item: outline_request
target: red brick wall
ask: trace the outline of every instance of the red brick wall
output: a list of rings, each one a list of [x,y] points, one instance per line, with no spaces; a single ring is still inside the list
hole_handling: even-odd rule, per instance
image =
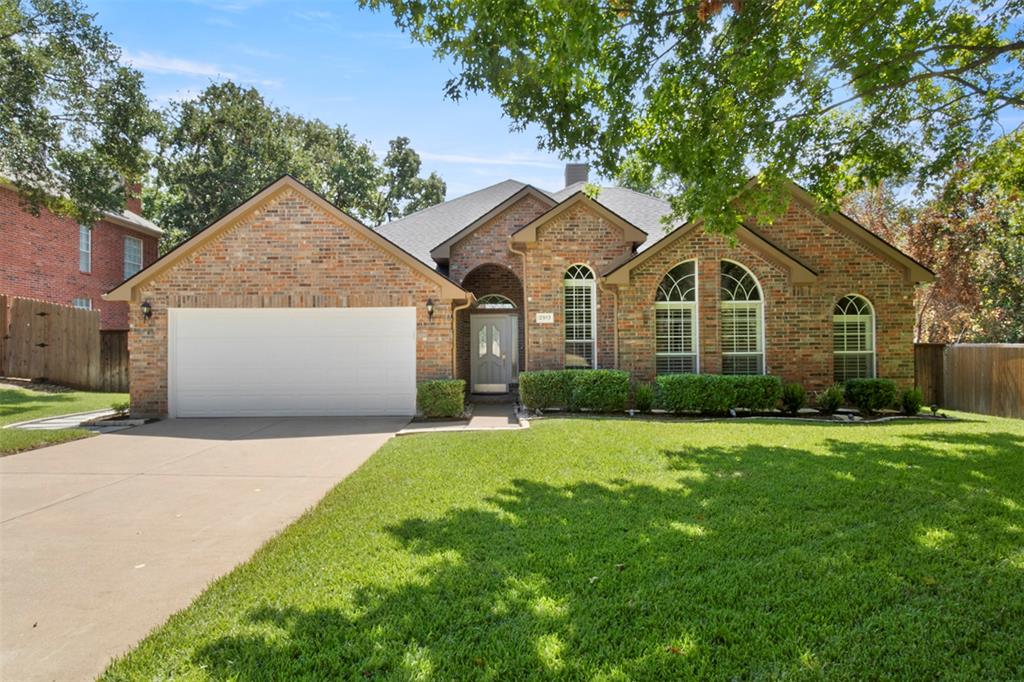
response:
[[[483,264],[494,263],[510,267],[522,279],[522,256],[509,250],[509,238],[511,234],[527,224],[547,210],[548,206],[535,197],[527,195],[452,246],[450,250],[449,269],[450,277],[455,281],[461,283],[467,274]]]
[[[99,222],[93,227],[91,273],[79,272],[79,226],[74,220],[58,217],[43,208],[38,218],[21,207],[16,191],[0,186],[0,293],[68,305],[76,298],[91,298],[93,309],[100,311],[101,329],[128,329],[128,304],[121,302],[106,302],[100,297],[124,279],[124,236],[137,237],[143,241],[143,265],[150,265],[157,257],[157,238],[130,230],[106,221]]]
[[[832,227],[794,202],[784,216],[771,225],[758,228],[766,237],[795,256],[819,274],[812,285],[792,286],[786,269],[743,244],[731,245],[722,237],[698,231],[661,251],[632,272],[629,286],[620,287],[619,328],[619,366],[646,380],[654,376],[654,321],[653,308],[656,285],[673,265],[695,257],[698,263],[700,371],[711,373],[721,372],[719,321],[719,262],[724,258],[742,263],[758,277],[764,294],[766,369],[770,373],[803,384],[808,390],[819,390],[833,382],[832,312],[835,301],[848,292],[865,296],[875,307],[877,374],[906,386],[913,384],[913,287],[904,281],[903,274],[895,265],[848,235]]]
[[[414,306],[417,312],[417,380],[451,377],[452,371],[451,306],[440,304],[440,285],[416,272],[405,263],[312,204],[293,190],[285,190],[139,290],[140,300],[149,300],[153,307],[153,318],[144,321],[136,305],[131,309],[131,393],[133,414],[146,415],[167,413],[167,308],[172,307],[349,307]],[[434,317],[427,317],[426,301],[435,300]]]
[[[565,272],[573,264],[586,264],[599,276],[610,262],[628,254],[633,246],[624,240],[622,230],[582,204],[567,210],[539,228],[536,242],[528,244],[526,291],[528,301],[527,370],[561,369],[564,363],[563,286]],[[613,337],[615,314],[614,298],[610,292],[597,288],[597,367],[608,368],[614,366]],[[536,313],[554,313],[554,324],[535,324]]]

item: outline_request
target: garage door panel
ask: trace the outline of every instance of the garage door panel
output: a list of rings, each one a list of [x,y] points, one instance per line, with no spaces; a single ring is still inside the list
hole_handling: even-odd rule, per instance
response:
[[[415,410],[415,308],[351,308],[347,309],[172,309],[169,333],[169,375],[172,416],[375,415],[413,414]]]

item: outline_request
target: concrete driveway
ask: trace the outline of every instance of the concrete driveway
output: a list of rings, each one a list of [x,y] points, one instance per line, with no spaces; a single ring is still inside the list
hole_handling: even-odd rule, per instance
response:
[[[409,420],[401,418],[257,418],[170,420],[0,459],[0,680],[83,680],[97,677],[111,658],[124,652],[173,613],[187,606],[208,583],[244,560],[354,470]]]

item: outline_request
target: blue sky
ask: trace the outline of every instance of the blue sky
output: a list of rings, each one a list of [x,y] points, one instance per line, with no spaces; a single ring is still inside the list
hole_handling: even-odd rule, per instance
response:
[[[446,181],[450,198],[511,177],[545,188],[561,188],[563,163],[556,155],[537,150],[537,130],[512,134],[496,100],[484,94],[456,103],[442,97],[443,85],[454,72],[451,66],[437,61],[430,50],[415,44],[395,27],[390,15],[358,10],[354,2],[289,2],[285,0],[87,0],[87,6],[122,49],[126,58],[144,73],[149,96],[161,107],[170,100],[196,94],[211,82],[227,79],[256,86],[271,103],[300,115],[347,126],[357,138],[370,141],[376,151],[386,150],[388,140],[405,134],[423,158],[425,171],[438,171]]]

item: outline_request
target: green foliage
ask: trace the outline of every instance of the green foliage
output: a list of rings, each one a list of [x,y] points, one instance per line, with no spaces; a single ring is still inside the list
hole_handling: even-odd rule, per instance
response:
[[[899,404],[901,412],[906,415],[911,416],[917,415],[920,411],[923,404],[923,394],[920,389],[906,389],[900,393]]]
[[[780,400],[782,392],[782,383],[778,377],[766,375],[759,376],[731,376],[727,378],[734,385],[735,397],[731,407],[755,411],[762,411],[774,409]]]
[[[896,384],[892,380],[884,379],[852,379],[845,382],[844,394],[846,401],[858,408],[863,414],[872,415],[881,410],[891,408],[895,405],[897,396]]]
[[[570,375],[571,388],[570,407],[574,410],[586,410],[596,412],[621,412],[626,408],[630,394],[630,374],[622,370],[600,369],[593,370],[563,370]]]
[[[777,376],[730,376],[703,374],[673,374],[659,376],[656,380],[655,402],[657,407],[673,413],[694,412],[705,414],[723,414],[732,409],[743,409],[753,411],[763,411],[775,408],[782,394],[782,384]]]
[[[790,414],[795,415],[806,405],[806,392],[803,386],[797,383],[788,383],[783,387],[781,399],[783,410]]]
[[[464,414],[465,386],[465,380],[435,380],[420,382],[417,386],[417,406],[424,416],[431,418],[439,418],[443,417],[454,418],[460,417]]]
[[[540,371],[525,371],[519,373],[519,389],[520,399],[523,405],[530,409],[564,408],[570,405],[572,393],[572,372],[564,370],[544,370]]]
[[[624,410],[630,398],[629,373],[617,370],[599,370],[550,370],[521,372],[519,376],[520,399],[525,406],[531,409],[565,408],[598,412],[616,412]]]
[[[388,153],[380,161],[367,143],[357,141],[344,126],[335,126],[283,112],[267,103],[255,88],[244,88],[230,81],[209,86],[193,100],[173,103],[164,113],[165,126],[159,137],[159,153],[154,162],[157,172],[145,192],[145,212],[168,232],[162,247],[165,251],[226,213],[284,174],[291,174],[332,203],[372,226],[444,200],[446,185],[437,174],[420,178],[421,159],[403,136],[390,141]]]
[[[637,680],[830,679],[1019,679],[1024,648],[1021,514],[1023,421],[972,415],[968,422],[900,422],[879,427],[773,422],[671,424],[640,420],[544,420],[523,431],[436,434],[393,439],[307,513],[111,664],[101,680],[238,680],[479,679]]]
[[[703,218],[710,230],[733,232],[742,214],[777,215],[782,177],[796,177],[830,206],[843,191],[894,177],[926,181],[948,173],[971,148],[988,139],[1002,109],[1024,106],[1024,24],[1018,2],[995,10],[975,0],[920,3],[904,0],[885,3],[826,0],[819,2],[651,2],[495,3],[490,0],[359,0],[364,7],[392,10],[398,26],[457,66],[444,91],[455,100],[483,90],[497,98],[516,129],[537,123],[544,132],[542,144],[567,156],[592,159],[605,177],[619,177],[636,188],[667,187],[676,217]],[[764,191],[752,193],[742,208],[730,203],[748,179],[750,166],[759,168]]]
[[[843,405],[844,399],[844,388],[842,384],[834,384],[817,393],[815,397],[815,403],[819,411],[824,414],[829,415],[833,414]]]
[[[130,400],[119,400],[111,403],[110,408],[119,415],[125,415],[129,414],[130,410]]]
[[[654,405],[655,399],[655,394],[653,386],[647,383],[637,383],[633,389],[633,408],[642,413],[647,413],[651,411]]]
[[[0,175],[14,184],[35,213],[42,207],[88,224],[98,219],[103,211],[122,209],[124,201],[123,181],[142,177],[148,168],[144,143],[156,130],[156,120],[144,95],[141,73],[121,64],[121,52],[79,0],[2,0],[0,8]]]
[[[671,413],[692,412],[707,414],[723,414],[736,405],[736,383],[732,381],[733,377],[717,375],[685,374],[660,375],[656,379],[656,406]]]

